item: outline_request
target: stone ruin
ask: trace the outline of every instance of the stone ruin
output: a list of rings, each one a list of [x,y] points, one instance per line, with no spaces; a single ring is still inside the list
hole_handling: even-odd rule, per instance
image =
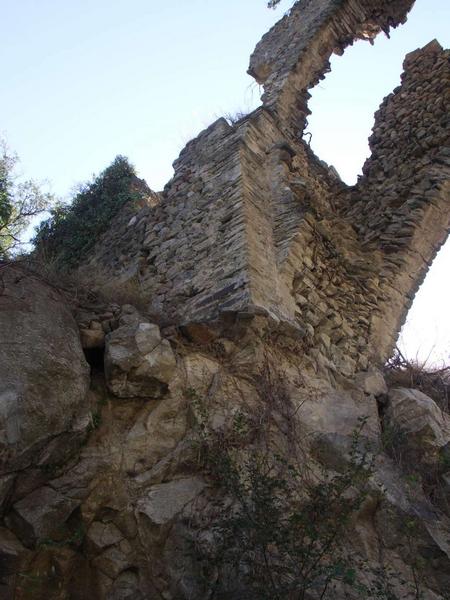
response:
[[[118,299],[108,304],[73,297],[15,265],[0,265],[0,600],[123,600],[254,599],[237,575],[230,588],[224,573],[200,562],[192,551],[197,540],[214,540],[214,516],[220,491],[199,463],[195,439],[200,400],[207,403],[208,426],[225,440],[237,414],[244,413],[260,425],[266,418],[271,448],[290,457],[293,430],[302,446],[302,461],[318,471],[334,473],[345,465],[355,429],[364,420],[363,436],[376,455],[368,496],[352,522],[343,543],[349,554],[381,573],[397,572],[392,585],[397,594],[363,597],[446,600],[450,586],[450,419],[447,406],[411,387],[384,381],[382,371],[415,293],[450,229],[449,52],[434,41],[406,57],[400,86],[380,104],[370,142],[372,152],[355,187],[343,184],[335,170],[317,158],[303,138],[310,90],[329,71],[329,58],[359,39],[369,40],[404,22],[414,0],[300,0],[261,40],[251,58],[249,72],[264,88],[261,107],[232,125],[220,118],[187,145],[174,164],[175,175],[160,194],[151,192],[145,207],[125,206],[78,272],[104,275],[116,285],[137,282],[141,307]],[[267,364],[282,376],[284,393],[268,393]],[[340,583],[321,598],[363,598]],[[253,439],[241,447],[238,462],[262,450]],[[402,459],[387,445],[386,436],[394,430]],[[414,522],[414,539],[405,534],[405,523]],[[320,597],[311,589],[306,600]]]
[[[166,316],[176,326],[214,321],[226,315],[242,317],[258,313],[296,330],[309,346],[320,350],[328,364],[348,377],[372,363],[380,364],[388,358],[413,298],[450,227],[449,196],[450,154],[448,130],[449,100],[449,54],[435,40],[406,57],[400,86],[384,100],[377,113],[370,143],[372,153],[356,186],[346,186],[335,171],[317,158],[302,138],[308,113],[308,92],[329,70],[329,58],[333,52],[340,53],[357,39],[370,39],[404,22],[413,1],[321,1],[297,2],[289,13],[262,38],[250,59],[249,73],[264,87],[262,106],[232,126],[222,117],[189,143],[174,164],[175,174],[162,193],[157,207],[146,208],[129,222],[118,223],[99,244],[93,260],[119,276],[137,275],[152,303],[153,313]]]

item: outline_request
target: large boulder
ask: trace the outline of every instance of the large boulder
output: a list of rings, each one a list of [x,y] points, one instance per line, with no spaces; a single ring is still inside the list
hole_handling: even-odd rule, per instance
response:
[[[61,455],[66,456],[67,448],[79,443],[89,423],[89,406],[87,400],[87,393],[89,385],[89,370],[80,343],[78,329],[70,311],[59,292],[32,274],[16,267],[0,266],[0,330],[1,334],[0,353],[0,475],[24,469],[33,463],[42,466],[55,463]]]
[[[450,417],[440,409],[432,399],[418,390],[402,388],[396,388],[389,391],[388,402],[384,415],[384,434],[388,443],[393,446],[397,453],[402,452],[402,458],[410,464],[429,466],[438,463],[443,450],[450,442]]]
[[[176,366],[176,359],[169,342],[161,338],[159,327],[149,322],[144,318],[131,306],[124,306],[122,315],[117,329],[106,336],[105,352],[105,374],[108,387],[113,394],[121,398],[132,398],[136,397],[151,398],[159,398],[167,391],[169,383],[173,377]]]

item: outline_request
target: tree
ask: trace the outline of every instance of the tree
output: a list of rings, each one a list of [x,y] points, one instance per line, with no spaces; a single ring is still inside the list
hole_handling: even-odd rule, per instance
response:
[[[20,181],[16,171],[19,160],[16,154],[12,153],[4,141],[0,139],[0,259],[6,259],[22,245],[21,235],[30,224],[34,218],[45,211],[50,205],[52,201],[52,196],[42,191],[39,185],[32,180]]]
[[[269,0],[268,3],[268,8],[276,8],[281,1],[282,0]]]

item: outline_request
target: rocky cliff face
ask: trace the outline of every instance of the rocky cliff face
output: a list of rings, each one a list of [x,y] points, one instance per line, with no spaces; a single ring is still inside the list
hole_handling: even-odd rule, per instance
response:
[[[188,144],[175,163],[175,176],[151,204],[137,212],[126,206],[78,271],[106,275],[110,282],[138,281],[135,301],[79,299],[18,266],[0,265],[0,508],[0,597],[23,600],[250,599],[382,598],[445,599],[450,588],[450,416],[423,392],[386,383],[381,371],[417,287],[450,229],[448,104],[449,54],[435,41],[406,57],[401,86],[382,102],[371,139],[372,155],[357,186],[349,188],[301,141],[309,89],[327,69],[329,56],[359,38],[369,38],[404,21],[413,2],[301,0],[261,41],[251,59],[250,72],[266,86],[262,107],[232,126],[222,118]]]

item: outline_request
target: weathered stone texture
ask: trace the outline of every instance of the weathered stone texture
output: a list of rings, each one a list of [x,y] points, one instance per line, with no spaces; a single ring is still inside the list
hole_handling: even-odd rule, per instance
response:
[[[87,394],[89,386],[89,368],[82,351],[76,324],[61,294],[28,272],[19,268],[0,266],[0,277],[0,475],[14,475],[33,464],[42,467],[61,460],[80,443],[89,424],[89,406],[87,402]]]
[[[387,0],[301,0],[296,2],[287,15],[282,19],[264,36],[257,46],[250,60],[249,72],[259,83],[264,85],[263,106],[274,113],[284,129],[290,129],[294,135],[303,131],[309,111],[307,104],[309,97],[308,89],[312,88],[330,69],[329,58],[333,52],[341,54],[347,46],[357,39],[371,40],[382,30],[388,33],[391,27],[395,27],[404,22],[415,0],[398,0],[394,2]]]
[[[296,329],[308,347],[320,352],[323,365],[347,376],[368,366],[370,359],[380,363],[388,356],[415,292],[450,228],[450,212],[448,208],[449,167],[448,93],[449,77],[448,54],[435,41],[406,57],[402,85],[386,98],[377,114],[371,141],[372,155],[364,167],[364,175],[355,187],[347,187],[333,170],[319,160],[299,137],[303,125],[297,120],[299,107],[304,114],[309,89],[324,71],[331,53],[358,38],[369,38],[404,21],[412,2],[370,2],[354,1],[300,2],[262,39],[252,58],[250,71],[267,86],[262,108],[231,126],[222,118],[188,144],[174,164],[175,174],[155,207],[144,209],[113,234],[132,241],[126,269],[103,250],[112,240],[108,237],[98,245],[93,260],[121,277],[136,276],[153,313],[177,325],[209,321],[230,313],[247,315],[263,313]]]
[[[409,55],[405,59],[401,86],[385,99],[375,117],[375,124],[370,141],[372,154],[363,167],[363,176],[351,195],[351,201],[344,210],[345,216],[352,224],[366,252],[382,252],[383,262],[378,275],[379,298],[378,305],[378,318],[373,320],[371,338],[372,346],[379,348],[379,356],[386,357],[405,318],[414,296],[437,252],[446,239],[450,228],[450,136],[449,125],[450,103],[450,51],[445,51],[435,41]]]
[[[402,459],[410,464],[418,465],[430,469],[439,464],[441,453],[450,441],[450,416],[442,411],[431,398],[417,390],[412,390],[401,388],[395,388],[390,391],[386,410],[384,414],[385,423],[395,437],[397,443],[404,455]]]
[[[116,329],[106,336],[105,357],[104,363],[106,380],[108,387],[113,394],[121,398],[150,397],[157,398],[164,395],[176,367],[176,360],[169,342],[161,338],[159,327],[144,318],[131,306],[125,306]]]
[[[363,417],[367,421],[360,441],[381,448],[381,433],[376,397],[387,392],[382,376],[374,371],[346,381],[345,390],[316,373],[312,363],[301,364],[298,346],[288,346],[284,337],[262,339],[264,317],[257,317],[240,340],[217,339],[217,344],[228,348],[225,359],[185,344],[163,400],[117,399],[105,389],[105,401],[100,402],[101,420],[76,459],[60,476],[51,476],[10,507],[5,520],[9,529],[0,530],[0,559],[6,567],[0,578],[7,593],[21,592],[20,572],[35,583],[23,600],[46,597],[57,600],[61,591],[70,594],[74,573],[83,573],[75,580],[83,587],[78,597],[99,600],[114,598],[154,598],[157,591],[169,600],[208,597],[209,591],[204,589],[193,547],[203,540],[197,528],[218,509],[218,489],[202,469],[195,423],[205,407],[210,428],[225,435],[232,433],[236,415],[242,412],[253,416],[259,428],[267,409],[267,390],[260,381],[266,360],[280,370],[295,413],[289,416],[302,436],[303,459],[314,469],[340,470],[347,462],[354,432]],[[433,591],[445,588],[448,566],[445,516],[430,506],[421,490],[410,494],[401,466],[382,452],[377,458],[368,503],[351,529],[352,550],[362,547],[374,569],[395,561],[395,569],[409,581],[408,557],[400,558],[405,541],[402,529],[405,519],[415,518],[421,526],[416,538],[433,558],[426,581]],[[410,390],[391,390],[383,420],[384,429],[394,422],[403,430],[403,443],[420,455],[420,440],[423,435],[430,441],[426,464],[450,442],[445,418],[430,399]],[[275,407],[271,432],[280,452],[290,447],[284,430],[283,405]],[[241,456],[262,450],[249,439],[238,448]],[[213,529],[202,533],[210,544],[214,538]],[[195,401],[188,391],[194,389],[203,406]],[[411,406],[403,401],[408,397],[418,400]],[[91,393],[98,393],[94,380]],[[337,593],[333,598],[346,598]]]
[[[355,441],[375,458],[367,497],[349,526],[346,550],[375,573],[397,573],[395,582],[414,590],[420,570],[420,593],[428,600],[442,600],[449,585],[450,430],[448,418],[429,397],[411,389],[389,389],[378,367],[388,355],[413,295],[450,228],[449,73],[449,54],[435,41],[407,56],[401,85],[380,106],[370,141],[372,154],[357,185],[350,187],[301,140],[310,89],[326,71],[331,53],[404,21],[413,0],[301,0],[261,41],[251,59],[251,71],[265,86],[263,106],[231,126],[221,118],[188,144],[174,164],[174,179],[144,207],[125,206],[93,251],[85,268],[94,277],[121,285],[131,280],[139,308],[118,299],[101,306],[78,306],[75,312],[80,332],[54,289],[13,269],[0,271],[0,317],[1,335],[0,401],[3,417],[0,505],[4,517],[0,534],[0,594],[24,600],[79,598],[122,600],[209,598],[213,592],[228,598],[251,597],[238,587],[227,588],[226,575],[206,565],[207,579],[193,549],[214,544],[218,507],[228,500],[220,486],[221,473],[205,470],[201,429],[232,448],[237,463],[264,450],[307,466],[308,477],[345,469]],[[358,598],[339,587],[329,592],[329,598]],[[87,396],[88,372],[81,346],[92,364],[91,387]],[[245,414],[249,427],[238,433],[236,422]],[[413,547],[407,527],[414,522]],[[401,588],[397,597],[411,597]]]

